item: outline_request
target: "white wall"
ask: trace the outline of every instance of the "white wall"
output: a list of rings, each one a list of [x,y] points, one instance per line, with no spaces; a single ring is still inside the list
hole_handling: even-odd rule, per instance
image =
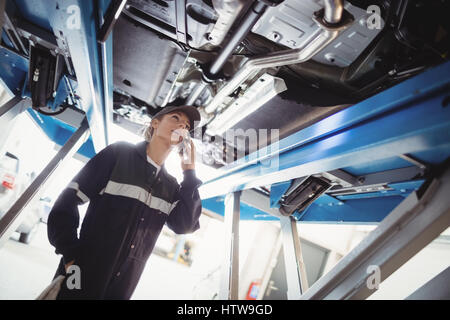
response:
[[[245,299],[250,285],[254,281],[262,281],[266,270],[271,261],[272,252],[279,234],[279,224],[267,221],[247,221],[243,223],[243,232],[253,234],[247,234],[245,238],[241,232],[241,238],[240,245],[242,249],[240,252],[240,257],[239,299]]]
[[[381,283],[378,290],[373,293],[368,299],[396,299],[404,299],[441,272],[450,266],[450,241],[439,237],[432,242],[418,253]],[[311,224],[299,224],[298,228],[300,236],[331,250],[327,265],[324,271],[324,275],[331,270],[339,261],[362,241],[377,226],[366,226]],[[441,234],[441,236],[450,236],[450,228]]]
[[[368,299],[372,300],[383,299],[404,299],[448,267],[450,266],[450,241],[444,240],[437,238],[413,257],[381,283],[378,290],[371,295]],[[450,235],[450,229],[448,229],[441,235]],[[446,283],[441,285],[450,286],[450,284]]]

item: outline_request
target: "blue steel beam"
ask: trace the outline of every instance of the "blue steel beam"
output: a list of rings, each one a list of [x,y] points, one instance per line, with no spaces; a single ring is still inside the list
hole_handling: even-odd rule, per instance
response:
[[[240,220],[249,220],[276,221],[280,219],[266,212],[246,204],[241,201],[240,204]],[[203,209],[209,210],[217,214],[224,216],[225,211],[224,196],[221,196],[202,200],[202,205]]]
[[[367,164],[374,161],[427,151],[438,148],[450,156],[450,110],[444,102],[448,99],[450,80],[450,63],[447,62],[357,104],[333,115],[270,146],[223,168],[218,176],[202,185],[199,190],[202,200],[231,192],[264,185],[270,185],[300,177],[357,165]]]
[[[113,58],[112,54],[113,50],[113,30],[111,30],[108,37],[103,42],[99,43],[101,56],[100,57],[102,68],[101,66],[103,81],[103,101],[105,133],[107,144],[109,141],[108,134],[113,123]],[[101,27],[105,22],[104,17],[104,13],[108,11],[109,7],[113,5],[112,0],[100,0],[99,3],[98,14]],[[100,33],[100,30],[96,33]]]
[[[334,223],[357,224],[376,224],[380,222],[396,207],[408,196],[414,191],[418,190],[421,185],[423,184],[424,180],[416,180],[402,183],[388,184],[394,190],[391,190],[333,197],[325,194],[320,197],[306,209],[301,212],[297,212],[293,215],[295,220],[305,223]]]
[[[0,82],[9,93],[11,95],[18,97],[22,97],[26,96],[23,89],[26,79],[27,81],[28,67],[29,62],[27,58],[5,47],[0,47]],[[52,141],[61,146],[65,144],[69,137],[73,135],[78,128],[73,127],[66,124],[53,117],[41,114],[31,108],[31,102],[28,100],[24,100],[25,108],[35,122]],[[88,158],[93,157],[96,153],[93,147],[92,136],[83,145],[78,152],[78,153]],[[77,86],[76,82],[71,81],[72,86]]]
[[[29,93],[24,90],[27,79],[29,61],[28,58],[21,55],[8,48],[0,47],[0,83],[8,90],[11,95],[16,96],[29,97]],[[30,102],[26,101],[27,107],[27,111],[36,123],[52,141],[61,146],[65,144],[67,140],[78,128],[67,125],[55,118],[38,113],[30,107]],[[108,41],[102,46],[106,49],[102,51],[106,58],[102,60],[109,66],[105,70],[103,77],[108,80],[105,83],[107,88],[112,88],[112,39],[108,39]],[[42,3],[33,7],[33,11],[24,10],[23,12],[34,23],[41,23],[45,26],[46,25],[39,16],[43,12]],[[81,147],[78,153],[88,158],[92,157],[97,153],[93,146],[92,135],[87,142]],[[105,89],[106,94],[103,104],[112,110],[112,99],[110,91]],[[64,99],[67,94],[66,86],[63,89],[61,84],[66,84],[62,78],[55,102],[60,94]],[[79,94],[77,81],[68,80],[74,89],[75,93]]]
[[[276,207],[280,207],[277,205],[283,195],[284,195],[291,185],[291,181],[287,181],[285,182],[281,182],[273,184],[272,185],[270,191],[270,206],[271,208]]]
[[[63,146],[68,140],[76,131],[78,129],[64,123],[53,117],[44,115],[39,113],[31,108],[28,108],[27,111],[33,120],[43,131],[47,136],[51,140],[58,145]],[[77,153],[89,159],[96,155],[92,141],[92,134],[88,139],[80,148]]]
[[[80,107],[86,113],[95,150],[97,152],[108,144],[108,119],[112,104],[112,40],[111,36],[103,46],[97,43],[97,34],[101,22],[100,17],[105,13],[110,0],[92,1],[74,0],[60,1],[50,0],[46,1],[16,0],[15,4],[24,18],[42,28],[50,31],[56,36],[59,43],[67,47],[70,53],[78,84],[76,94],[81,98]]]
[[[70,52],[78,84],[78,94],[81,98],[81,102],[82,108],[86,113],[93,141],[94,147],[97,152],[105,147],[108,143],[106,127],[107,108],[106,110],[103,77],[103,67],[101,52],[96,39],[99,28],[98,9],[94,6],[95,2],[91,1],[75,0],[69,0],[62,2],[58,1],[59,9],[55,9],[55,15],[52,21],[54,32],[58,33],[66,39],[66,43]],[[54,1],[49,1],[49,6],[58,7]],[[112,87],[109,87],[111,91],[108,98],[112,99]]]
[[[351,195],[346,195],[334,197],[327,194],[322,195],[313,203],[304,210],[293,214],[294,219],[302,223],[353,224],[376,224],[380,222],[397,206],[408,196],[415,191],[423,184],[424,180],[415,180],[406,182],[387,184],[393,190],[389,190],[378,192],[370,192]],[[240,220],[272,221],[279,220],[277,217],[273,216],[266,212],[253,207],[241,202],[240,209]],[[202,200],[202,204],[204,209],[212,211],[223,216],[225,208],[223,195],[212,198]],[[268,198],[266,204],[268,207],[272,200]]]

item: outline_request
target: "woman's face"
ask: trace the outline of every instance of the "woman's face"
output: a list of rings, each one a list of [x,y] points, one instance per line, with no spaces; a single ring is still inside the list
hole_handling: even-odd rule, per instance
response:
[[[189,119],[183,112],[176,111],[165,115],[163,117],[161,120],[155,119],[153,126],[155,128],[153,134],[170,142],[171,145],[175,145],[182,141],[182,137],[178,133],[173,131],[179,129],[183,129],[190,130]]]

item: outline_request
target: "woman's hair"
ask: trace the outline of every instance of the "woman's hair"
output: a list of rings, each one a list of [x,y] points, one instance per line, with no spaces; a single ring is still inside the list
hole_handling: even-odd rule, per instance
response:
[[[151,125],[151,120],[150,122],[145,124],[142,128],[141,131],[141,135],[144,137],[145,141],[150,142],[151,139],[154,131],[154,129]],[[170,113],[163,114],[152,118],[152,120],[155,119],[161,121],[165,115],[167,115],[172,113],[174,112],[170,112]]]
[[[150,142],[151,139],[154,131],[154,129],[151,125],[151,122],[145,124],[142,129],[142,136],[144,137],[145,141]],[[164,116],[165,115],[162,115],[152,118],[152,120],[154,119],[161,120]]]

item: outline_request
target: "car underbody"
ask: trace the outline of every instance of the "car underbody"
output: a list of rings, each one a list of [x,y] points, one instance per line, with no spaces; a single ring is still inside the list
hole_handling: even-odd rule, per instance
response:
[[[344,108],[348,107],[430,67],[444,61],[448,51],[449,29],[444,12],[448,12],[448,3],[437,1],[346,1],[342,6],[342,1],[304,1],[286,0],[279,3],[267,1],[185,1],[185,7],[174,1],[151,1],[133,0],[128,2],[114,28],[114,105],[115,121],[124,125],[143,123],[167,104],[187,104],[197,106],[202,115],[201,134],[203,160],[210,165],[220,166],[269,144],[272,134],[259,135],[258,139],[246,139],[248,129],[278,129],[277,138],[281,139]],[[225,133],[230,129],[237,133],[229,138]],[[333,20],[327,23],[327,13]],[[185,25],[179,21],[185,17]]]
[[[206,165],[219,167],[249,154],[359,102],[448,59],[449,41],[448,1],[324,0],[276,0],[247,1],[243,0],[131,0],[116,2],[125,4],[113,28],[113,122],[137,134],[159,110],[168,105],[193,105],[201,112],[202,119],[195,136],[199,143],[198,151]],[[45,41],[45,32],[20,17],[21,13],[6,6],[11,18],[6,21],[4,29],[15,48],[26,56],[30,47],[31,65],[50,50],[55,58],[53,71],[55,75],[68,74],[74,76],[71,53],[67,50],[62,33],[53,40]],[[31,87],[33,108],[43,112],[51,91]],[[251,132],[257,132],[257,139],[251,138]]]

